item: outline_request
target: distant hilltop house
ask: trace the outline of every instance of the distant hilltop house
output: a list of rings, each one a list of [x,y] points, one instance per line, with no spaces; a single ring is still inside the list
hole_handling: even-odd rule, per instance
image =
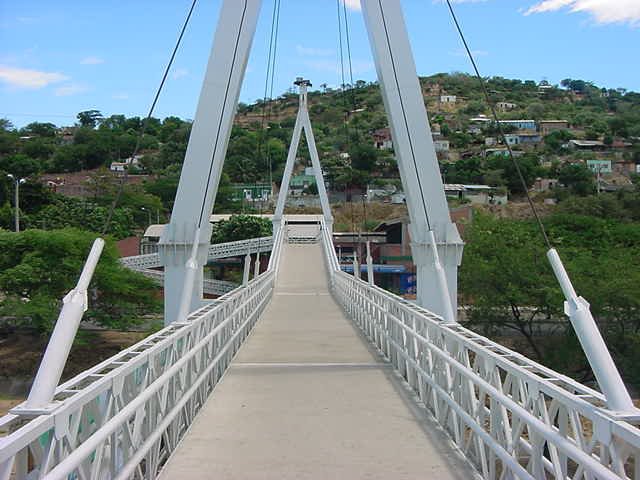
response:
[[[541,135],[545,136],[555,131],[567,130],[569,127],[568,121],[564,120],[543,120],[539,122],[539,131]]]
[[[602,141],[596,140],[575,140],[569,140],[567,146],[572,149],[577,150],[600,151],[607,149],[607,146]]]
[[[542,137],[537,133],[517,133],[515,134],[505,134],[505,139],[508,145],[512,146],[523,145],[534,145],[538,144],[542,142]]]
[[[513,127],[518,130],[529,130],[536,131],[537,129],[535,120],[499,120],[500,125]]]
[[[451,104],[455,104],[457,101],[457,96],[453,95],[440,95],[440,103]]]
[[[237,201],[260,202],[268,201],[273,196],[272,186],[268,183],[257,183],[253,184],[232,184],[231,187],[233,200]]]
[[[557,187],[559,183],[559,179],[542,178],[538,177],[534,183],[533,187],[534,191],[541,193],[552,190]]]
[[[477,135],[482,133],[482,129],[493,121],[485,115],[479,115],[469,120],[470,124],[467,133]]]
[[[499,120],[499,124],[503,126],[510,126],[518,130],[537,131],[537,126],[535,120],[521,119],[516,120]],[[469,120],[470,124],[469,133],[480,134],[484,126],[495,123],[492,119],[484,115],[479,115]]]
[[[484,152],[485,157],[489,157],[493,155],[508,157],[509,156],[509,152],[508,148],[495,148],[491,149],[486,149]],[[525,152],[518,150],[513,150],[512,152],[514,157],[522,156]]]
[[[555,88],[554,86],[547,83],[545,84],[540,84],[538,87],[538,93],[542,95],[546,94],[547,93]]]
[[[144,155],[136,155],[126,159],[122,161],[112,162],[109,169],[113,172],[119,173],[123,173],[131,167],[137,167],[140,165],[140,161]]]
[[[374,143],[374,147],[381,150],[389,150],[393,148],[393,144],[391,136],[390,128],[384,128],[382,129],[376,130],[373,134]]]
[[[496,104],[496,108],[501,111],[504,112],[512,110],[517,108],[518,106],[517,104],[508,102],[497,102]]]
[[[486,185],[449,184],[444,184],[445,195],[449,198],[455,198],[461,200],[466,200],[475,205],[503,205],[507,203],[507,196],[506,192],[500,192],[494,187]]]
[[[434,140],[435,151],[438,152],[448,152],[450,149],[450,142],[449,140],[437,139],[438,140]]]
[[[57,134],[61,140],[62,144],[66,144],[65,145],[73,143],[74,139],[75,133],[77,129],[76,127],[62,127],[57,130]]]
[[[611,173],[613,172],[611,160],[606,160],[592,159],[586,161],[587,167],[595,173]]]

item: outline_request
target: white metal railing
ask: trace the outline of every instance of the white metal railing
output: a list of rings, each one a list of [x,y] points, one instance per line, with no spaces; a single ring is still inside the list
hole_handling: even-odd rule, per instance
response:
[[[232,291],[235,289],[240,287],[240,285],[232,282],[212,279],[203,279],[203,292],[212,295],[223,295]],[[147,277],[152,279],[161,285],[164,281],[164,272],[162,271],[150,269],[142,269],[135,269],[135,270]]]
[[[238,256],[260,252],[267,252],[271,250],[273,245],[273,237],[260,237],[252,239],[209,245],[208,260]],[[124,265],[135,270],[156,268],[162,266],[160,260],[158,253],[151,253],[147,254],[120,258],[120,262]]]
[[[623,478],[640,479],[640,430],[630,422],[638,419],[622,418],[605,408],[605,399],[602,394],[471,331],[458,324],[446,324],[442,318],[399,297],[340,271],[333,244],[327,230],[322,228],[322,243],[330,275],[333,294],[350,317],[386,357],[485,479],[511,478],[534,479],[614,479]]]
[[[274,288],[277,263],[270,262],[269,269],[245,286],[228,293],[189,315],[184,321],[173,323],[142,341],[59,386],[46,414],[29,417],[12,413],[0,418],[0,431],[7,435],[0,438],[0,480],[41,478],[54,479],[155,478],[217,383],[270,299]],[[281,234],[276,237],[274,256],[279,257],[282,240]]]

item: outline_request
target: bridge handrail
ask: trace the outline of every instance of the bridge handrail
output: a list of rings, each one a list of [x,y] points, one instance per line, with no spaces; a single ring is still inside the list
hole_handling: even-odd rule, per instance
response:
[[[204,293],[212,295],[222,295],[230,292],[237,288],[240,288],[240,285],[233,282],[213,279],[203,279],[203,289]],[[145,269],[137,269],[137,271],[147,277],[152,279],[158,283],[162,284],[164,280],[164,272],[162,271],[144,268]]]
[[[580,469],[596,478],[640,478],[640,430],[628,421],[605,408],[604,395],[502,346],[457,324],[447,324],[442,318],[387,291],[371,285],[340,270],[334,247],[327,230],[323,228],[322,239],[333,292],[348,314],[399,371],[431,412],[438,418],[457,444],[467,452],[485,478],[496,478],[495,457],[500,458],[503,469],[509,469],[517,477],[524,475],[541,478],[544,470],[554,478],[565,478],[571,467]],[[635,474],[629,477],[624,465],[635,465]],[[533,459],[538,453],[538,459],[528,463],[523,458]],[[487,461],[491,454],[495,460]]]
[[[271,250],[273,243],[273,237],[261,237],[250,239],[209,245],[208,260],[244,255],[248,253],[254,253],[267,251]],[[158,252],[126,257],[121,257],[120,262],[131,269],[156,268],[162,266],[160,259]]]
[[[8,435],[0,438],[0,480],[11,478],[12,473],[18,479],[45,474],[70,457],[74,459],[74,469],[89,470],[93,468],[85,457],[78,461],[82,447],[89,439],[102,438],[101,430],[134,402],[145,402],[145,408],[152,408],[148,404],[155,388],[170,376],[173,383],[176,377],[168,372],[180,371],[180,378],[185,379],[184,365],[188,364],[192,376],[197,370],[198,376],[193,378],[188,392],[183,388],[184,395],[201,392],[205,376],[207,388],[213,387],[253,325],[272,294],[277,269],[272,266],[244,287],[235,289],[189,315],[185,321],[172,324],[59,386],[48,414],[28,418],[12,414],[0,418],[0,431],[10,431]],[[110,447],[113,455],[128,457],[125,450],[137,450],[141,446],[130,440],[130,445]],[[206,369],[198,368],[194,359],[197,353],[210,356]],[[194,398],[181,396],[175,400],[182,408]],[[223,359],[218,354],[211,356],[213,351],[233,353]],[[176,445],[163,445],[167,451]],[[183,426],[180,435],[187,429],[188,424]],[[190,404],[189,411],[199,408]],[[193,418],[185,414],[179,418]],[[181,361],[182,368],[174,367]],[[121,435],[132,435],[122,430]],[[282,243],[281,235],[276,241]]]

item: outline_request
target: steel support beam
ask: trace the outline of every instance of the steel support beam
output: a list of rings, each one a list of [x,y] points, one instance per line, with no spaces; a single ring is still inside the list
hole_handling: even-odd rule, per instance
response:
[[[203,282],[202,267],[206,261],[211,232],[209,221],[217,191],[242,83],[262,0],[224,0],[222,7],[190,137],[170,223],[164,230],[159,245],[159,252],[165,271],[164,293],[165,297],[165,324],[176,321],[183,289],[188,287],[191,291],[184,294],[190,298],[190,311],[202,305]],[[197,269],[191,286],[185,285],[194,237],[198,229]]]
[[[417,268],[418,284],[418,304],[452,321],[457,308],[457,268],[461,261],[463,244],[456,227],[451,221],[423,97],[399,0],[361,0],[364,18],[372,48],[385,107],[389,117],[394,147],[409,211],[412,254]],[[439,255],[434,257],[430,232],[434,235]],[[439,267],[444,269],[446,281],[438,273]],[[451,305],[445,305],[444,298],[450,298]]]

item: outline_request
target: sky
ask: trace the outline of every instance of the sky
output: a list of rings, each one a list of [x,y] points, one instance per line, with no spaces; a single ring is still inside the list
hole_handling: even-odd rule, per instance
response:
[[[98,109],[105,115],[145,116],[192,0],[59,0],[0,0],[0,118],[7,118],[18,128],[35,121],[48,122],[61,126],[74,124],[77,111]],[[483,75],[559,83],[565,77],[591,81],[600,86],[640,91],[640,0],[455,0],[454,6]],[[340,85],[337,11],[336,0],[282,0],[275,73],[274,96],[287,90],[298,75],[311,79],[315,86],[325,83],[331,86]],[[172,115],[193,118],[222,0],[199,0],[154,114],[161,118]],[[401,0],[419,75],[428,75],[440,72],[472,71],[445,4],[440,0]],[[240,100],[248,103],[263,97],[264,91],[273,0],[264,0]],[[343,0],[347,2],[354,78],[371,81],[377,77],[358,0]]]

